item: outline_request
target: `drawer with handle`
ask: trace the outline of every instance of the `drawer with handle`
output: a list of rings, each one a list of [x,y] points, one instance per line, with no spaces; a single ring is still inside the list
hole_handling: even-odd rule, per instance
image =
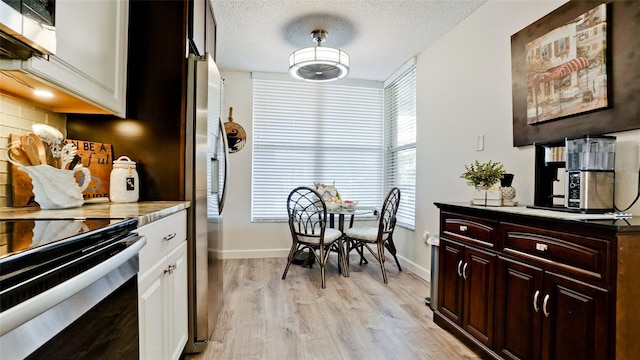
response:
[[[445,212],[441,212],[441,235],[448,238],[484,247],[492,248],[496,248],[496,243],[498,228],[498,223],[490,220],[464,215]]]
[[[604,284],[609,284],[609,274],[611,245],[610,241],[537,228],[507,223],[501,223],[503,239],[503,252],[521,258],[533,261],[539,264],[554,268],[558,272],[568,274],[586,280],[597,280]]]
[[[137,229],[138,233],[147,237],[147,245],[141,249],[139,257],[141,273],[150,268],[162,258],[166,256],[174,249],[178,247],[186,238],[187,227],[186,222],[186,211],[179,212],[145,225]]]

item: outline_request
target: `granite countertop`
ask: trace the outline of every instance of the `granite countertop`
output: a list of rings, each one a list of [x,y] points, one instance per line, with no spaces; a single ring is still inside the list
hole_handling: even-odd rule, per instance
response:
[[[615,215],[611,213],[599,214],[588,214],[566,211],[542,209],[543,208],[531,208],[523,205],[515,206],[490,206],[472,205],[468,202],[435,202],[435,206],[444,205],[453,206],[472,209],[499,212],[517,215],[530,216],[569,221],[577,221],[590,224],[605,226],[613,226],[621,229],[635,231],[640,229],[640,216],[633,216],[626,218],[619,218]]]
[[[121,219],[134,218],[138,218],[138,226],[142,226],[157,220],[168,216],[190,207],[189,201],[144,201],[146,202],[122,203],[116,203],[106,202],[104,203],[86,204],[81,207],[75,208],[55,210],[41,210],[37,207],[24,207],[20,208],[12,207],[0,207],[0,221],[5,220],[28,219],[74,219],[81,220],[95,218]]]

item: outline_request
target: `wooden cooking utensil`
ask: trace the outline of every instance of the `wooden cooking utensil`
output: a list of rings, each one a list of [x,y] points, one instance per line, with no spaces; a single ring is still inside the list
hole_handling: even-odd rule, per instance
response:
[[[21,145],[28,158],[32,165],[47,164],[46,149],[44,144],[40,138],[36,135],[32,133],[28,133],[21,136]]]
[[[22,148],[19,142],[14,142],[8,149],[7,155],[10,162],[17,166],[28,166],[32,165],[29,158],[25,152]]]

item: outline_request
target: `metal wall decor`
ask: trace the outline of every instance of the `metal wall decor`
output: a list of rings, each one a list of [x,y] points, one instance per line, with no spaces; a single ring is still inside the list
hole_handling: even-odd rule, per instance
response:
[[[230,154],[237,152],[243,148],[246,142],[246,133],[243,127],[237,123],[233,122],[233,107],[230,107],[228,121],[224,123],[225,131]]]

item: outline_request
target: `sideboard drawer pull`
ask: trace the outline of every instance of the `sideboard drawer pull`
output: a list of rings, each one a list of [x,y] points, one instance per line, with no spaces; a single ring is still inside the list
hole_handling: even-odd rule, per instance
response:
[[[175,238],[177,234],[175,233],[173,233],[168,235],[163,238],[164,241],[169,241]]]
[[[546,244],[539,243],[536,243],[536,250],[544,252],[545,251],[549,248],[548,247]]]
[[[463,225],[461,225],[460,224],[459,229],[462,232],[466,232],[468,230],[467,226]]]

